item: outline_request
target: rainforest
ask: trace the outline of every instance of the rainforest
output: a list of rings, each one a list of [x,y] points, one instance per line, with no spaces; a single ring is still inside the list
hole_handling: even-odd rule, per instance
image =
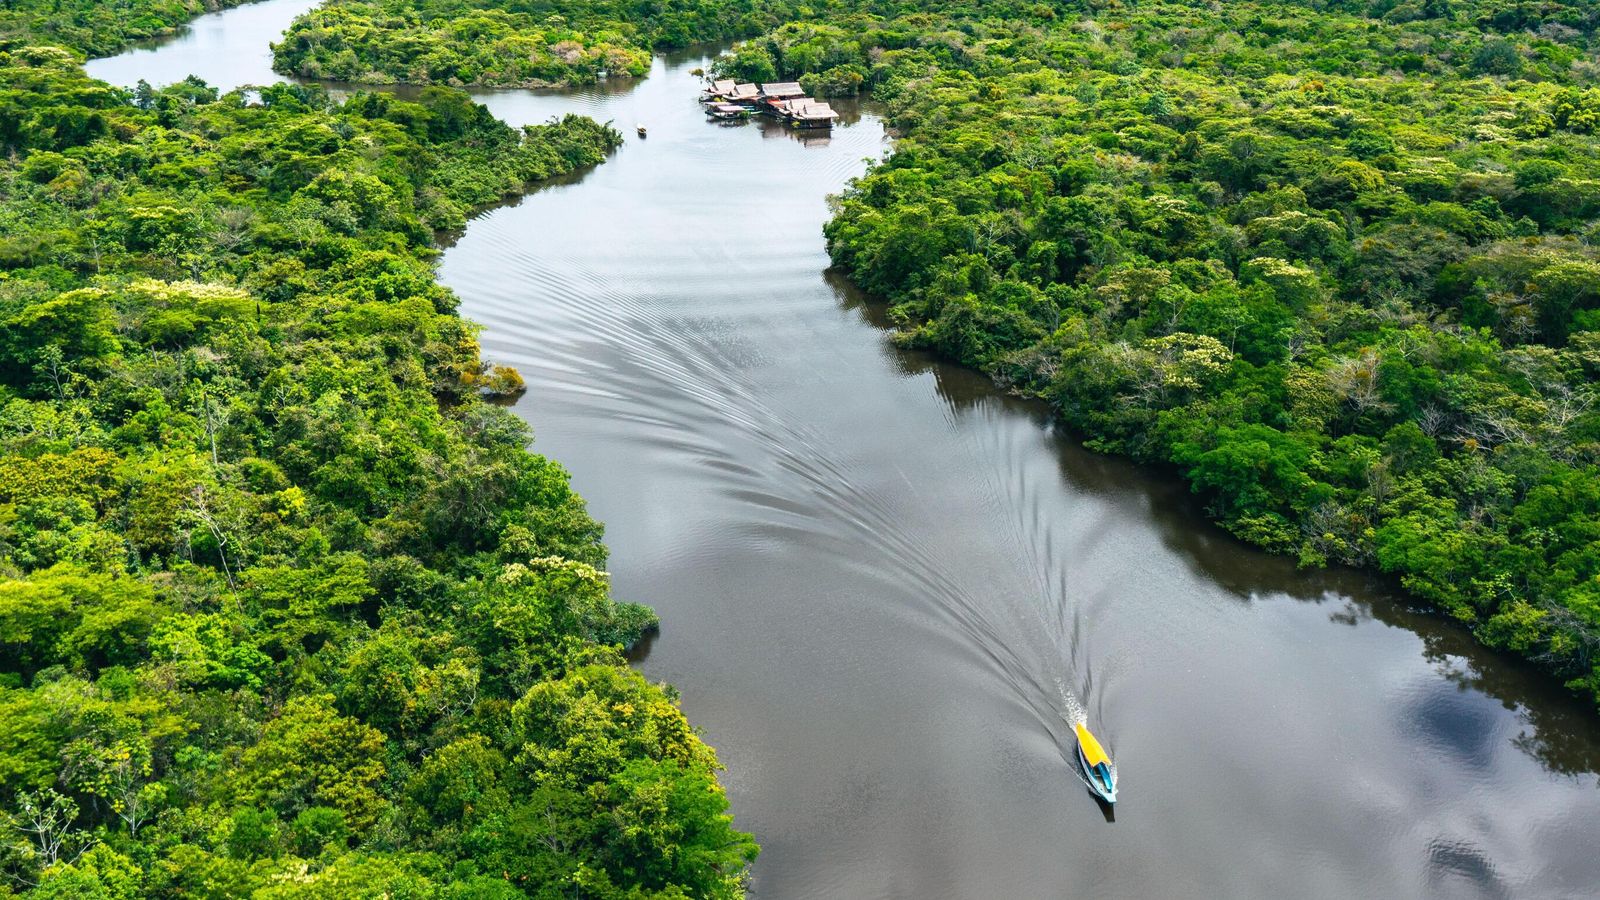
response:
[[[1044,398],[1095,447],[1177,470],[1235,536],[1312,565],[1374,566],[1469,625],[1481,641],[1528,657],[1600,705],[1600,415],[1594,385],[1600,360],[1600,10],[1578,2],[1381,2],[1059,4],[843,3],[793,10],[796,20],[741,43],[717,62],[717,74],[746,81],[796,80],[823,97],[872,91],[900,136],[894,154],[840,196],[826,236],[836,266],[893,307],[905,342],[988,372],[1009,389]],[[479,40],[452,2],[412,4],[456,30],[435,40],[362,21],[359,45],[318,16],[355,17],[364,5],[335,2],[294,27],[278,55],[286,71],[327,72],[301,63],[311,49],[336,46],[366,67],[383,40],[421,40],[457,81],[500,84],[512,76],[468,54],[520,55]],[[609,5],[520,3],[486,4],[484,15],[583,23],[601,14],[636,23],[636,47],[736,35],[786,11],[766,8],[736,20],[712,3],[643,12]],[[593,60],[579,70],[554,80],[592,78]],[[533,36],[502,17],[505,33]]]
[[[651,51],[758,34],[791,20],[802,6],[789,0],[686,0],[669,4],[631,0],[535,0],[505,3],[464,0],[336,0],[298,19],[275,47],[275,67],[283,74],[361,82],[498,86],[541,86],[591,83],[603,77],[640,77],[648,71]]]
[[[1312,565],[1374,566],[1466,623],[1484,643],[1525,655],[1600,704],[1600,417],[1594,383],[1600,367],[1600,78],[1594,42],[1599,12],[1585,4],[1381,5],[1141,4],[1136,15],[1076,19],[1062,28],[987,19],[928,24],[917,16],[836,26],[792,26],[745,46],[726,63],[729,74],[862,72],[904,135],[894,156],[842,195],[827,233],[834,261],[862,286],[892,301],[905,341],[982,369],[1017,391],[1047,399],[1093,447],[1176,468],[1235,536]]]
[[[880,304],[898,348],[965,367],[1042,406],[1081,444],[1179,481],[1234,539],[1288,558],[1309,579],[1328,569],[1374,573],[1484,647],[1528,666],[1595,713],[1600,684],[1600,8],[1579,0],[946,1],[942,0],[329,0],[263,40],[286,82],[221,90],[200,80],[118,87],[88,77],[82,63],[166,35],[237,0],[0,0],[0,825],[0,898],[744,898],[765,836],[736,828],[718,755],[680,709],[680,695],[628,662],[662,623],[640,597],[614,597],[602,526],[511,404],[528,388],[523,373],[489,356],[438,270],[442,249],[483,209],[609,166],[625,139],[610,123],[572,113],[516,128],[464,88],[611,88],[658,77],[660,53],[711,44],[705,74],[745,81],[798,81],[814,96],[870,98],[894,144],[829,198],[822,236],[833,271]],[[1523,750],[1577,780],[1594,760],[1523,736]],[[740,648],[711,646],[697,659],[713,670]],[[878,783],[850,771],[851,790],[872,799]],[[890,550],[925,563],[933,554],[900,540]]]
[[[63,898],[449,896],[736,897],[755,843],[731,829],[714,759],[665,691],[627,668],[620,651],[656,623],[648,608],[611,600],[600,531],[558,464],[527,451],[527,426],[484,398],[520,390],[519,375],[481,360],[475,334],[431,272],[436,233],[530,182],[600,163],[620,139],[612,129],[579,116],[514,131],[458,92],[432,88],[413,101],[284,85],[224,94],[194,81],[130,92],[85,77],[67,27],[44,21],[0,49],[0,447],[0,793],[10,821],[0,894]]]

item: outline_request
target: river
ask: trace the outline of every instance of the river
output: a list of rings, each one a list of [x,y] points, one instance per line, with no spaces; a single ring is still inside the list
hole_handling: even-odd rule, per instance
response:
[[[522,371],[531,389],[514,407],[536,428],[539,450],[563,461],[607,530],[616,594],[655,606],[664,625],[638,661],[644,673],[681,689],[684,709],[720,752],[736,820],[765,846],[752,882],[760,900],[844,898],[1582,897],[1600,886],[1600,719],[1522,664],[1476,647],[1461,629],[1409,604],[1382,580],[1351,572],[1307,572],[1244,547],[1206,523],[1180,484],[1081,449],[1039,406],[998,395],[980,376],[892,348],[880,311],[830,272],[820,233],[830,195],[888,150],[882,121],[855,108],[829,138],[801,139],[772,124],[707,124],[693,100],[700,57],[658,58],[648,80],[577,92],[483,91],[478,98],[515,125],[574,110],[617,123],[629,140],[606,164],[478,216],[442,258],[441,276],[484,329],[485,354]],[[201,19],[188,34],[89,67],[112,81],[170,81],[192,71],[223,87],[267,80],[266,45],[308,0],[273,0]],[[1078,697],[1118,762],[1122,796],[1113,819],[1076,779],[1065,712]]]

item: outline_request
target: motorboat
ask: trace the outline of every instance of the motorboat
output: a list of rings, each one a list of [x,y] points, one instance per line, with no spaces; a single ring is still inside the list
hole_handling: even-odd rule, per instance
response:
[[[1116,801],[1116,785],[1115,772],[1111,760],[1101,745],[1084,722],[1079,722],[1074,725],[1077,742],[1078,759],[1085,778],[1093,792],[1104,801],[1113,805]]]

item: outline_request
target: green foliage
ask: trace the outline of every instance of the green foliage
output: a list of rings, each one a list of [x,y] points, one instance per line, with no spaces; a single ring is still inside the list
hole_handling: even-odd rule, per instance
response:
[[[804,6],[791,0],[759,0],[755,3],[726,0],[686,0],[669,4],[630,0],[579,2],[572,0],[335,0],[298,18],[274,48],[274,68],[286,74],[362,82],[502,86],[534,86],[591,83],[602,77],[640,77],[649,71],[650,51],[757,34],[802,13]]]
[[[830,97],[853,96],[857,94],[863,89],[867,74],[860,65],[845,65],[834,67],[819,73],[808,73],[802,76],[799,83],[808,94],[818,97]]]
[[[1376,565],[1470,625],[1482,641],[1527,655],[1600,702],[1600,557],[1595,554],[1600,447],[1595,380],[1600,371],[1600,140],[1595,6],[1572,3],[1509,6],[1488,1],[1454,4],[1454,14],[1414,5],[1162,2],[1030,21],[1029,12],[939,4],[838,12],[825,23],[790,24],[735,48],[717,68],[740,77],[760,68],[816,85],[843,66],[863,71],[900,136],[895,153],[846,190],[826,231],[834,263],[891,304],[905,342],[983,369],[1013,389],[1048,399],[1095,447],[1177,466],[1233,534],[1312,564]]]
[[[304,843],[307,828],[316,835],[329,830],[327,812],[338,817],[341,832],[346,821],[358,832],[372,825],[382,801],[375,786],[386,774],[383,733],[357,720],[337,715],[331,707],[332,696],[300,697],[291,700],[280,715],[267,724],[259,741],[243,754],[237,787],[246,802],[266,805],[284,816],[294,817],[294,829]],[[301,821],[310,816],[311,825]]]
[[[0,49],[41,45],[57,45],[71,48],[92,57],[110,55],[136,41],[172,34],[198,14],[239,5],[246,0],[120,0],[113,2],[98,0],[6,0],[0,7]]]
[[[520,378],[481,361],[473,327],[454,315],[455,298],[433,280],[434,234],[533,181],[601,162],[620,135],[581,116],[515,131],[455,90],[431,87],[412,100],[360,93],[336,104],[322,89],[284,85],[223,96],[198,81],[128,93],[87,79],[71,53],[0,43],[0,590],[0,796],[4,881],[37,898],[215,898],[740,897],[754,842],[731,827],[714,757],[682,717],[669,690],[633,674],[617,652],[656,622],[647,608],[611,600],[599,530],[558,464],[529,452],[526,425],[480,395],[516,391]],[[62,20],[7,16],[33,36],[75,34]],[[576,703],[588,719],[562,717]]]
[[[635,672],[608,664],[571,669],[563,678],[535,685],[512,709],[508,728],[517,751],[510,761],[478,754],[476,768],[501,764],[510,787],[508,806],[487,805],[479,811],[483,824],[461,838],[496,869],[511,873],[511,881],[551,882],[553,874],[600,897],[623,897],[629,884],[638,884],[649,896],[742,897],[742,871],[758,852],[750,838],[733,830],[722,790],[713,777],[715,754],[699,740],[673,702]],[[565,855],[550,852],[561,845],[574,849]]]
[[[477,84],[503,86],[533,86],[592,82],[605,75],[640,76],[649,70],[649,54],[624,42],[589,36],[556,21],[542,24],[528,15],[515,15],[499,9],[464,9],[460,3],[421,5],[399,0],[378,3],[349,1],[319,8],[297,19],[282,41],[274,46],[275,68],[285,73],[310,77],[383,83],[396,81],[425,84]]]

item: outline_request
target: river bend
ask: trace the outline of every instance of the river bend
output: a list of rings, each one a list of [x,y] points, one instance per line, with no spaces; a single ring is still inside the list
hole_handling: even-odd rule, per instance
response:
[[[889,149],[881,119],[854,107],[829,138],[801,138],[773,124],[710,125],[695,104],[695,55],[657,61],[648,80],[576,92],[495,91],[478,97],[514,125],[575,111],[615,122],[630,138],[608,163],[478,216],[442,258],[441,279],[459,293],[491,359],[518,367],[531,388],[514,408],[535,426],[539,450],[563,461],[607,530],[617,595],[654,605],[664,624],[638,665],[682,690],[684,708],[720,752],[737,822],[763,842],[753,893],[762,900],[844,898],[1589,897],[1600,883],[1600,726],[1592,712],[1514,662],[1476,647],[1458,627],[1410,606],[1381,581],[1351,572],[1307,572],[1244,547],[1208,525],[1180,485],[1081,449],[1038,406],[1000,396],[980,377],[892,347],[879,310],[830,273],[820,232],[829,196]],[[88,67],[107,80],[169,82],[193,72],[224,88],[272,80],[266,47],[311,0],[272,0],[199,19],[187,34]],[[1081,701],[1119,764],[1123,799],[1110,822],[1075,778],[1065,714]]]

